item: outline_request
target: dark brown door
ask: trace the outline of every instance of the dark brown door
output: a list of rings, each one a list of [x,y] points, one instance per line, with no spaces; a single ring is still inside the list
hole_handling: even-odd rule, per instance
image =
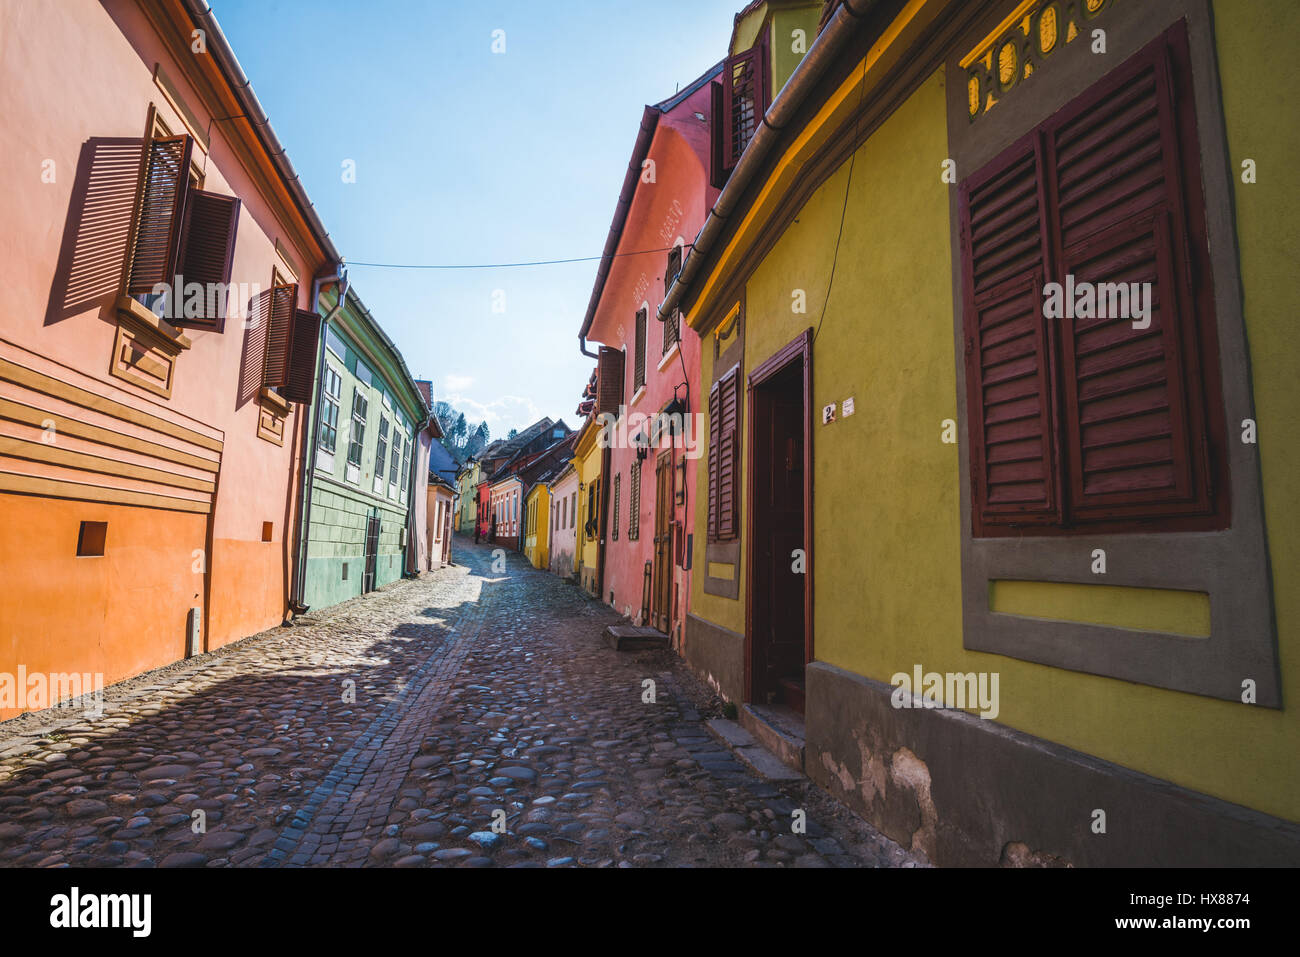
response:
[[[368,517],[365,541],[365,569],[363,579],[363,593],[368,593],[375,588],[378,543],[380,532],[380,519],[378,515]]]
[[[753,388],[753,503],[749,506],[752,517],[753,553],[751,609],[751,666],[752,700],[761,704],[784,704],[802,712],[804,668],[806,662],[804,505],[805,501],[804,437],[805,407],[802,363],[794,362]]]
[[[659,456],[656,465],[656,484],[651,623],[654,628],[666,634],[669,630],[671,618],[672,576],[672,504],[673,498],[671,456],[666,452]]]

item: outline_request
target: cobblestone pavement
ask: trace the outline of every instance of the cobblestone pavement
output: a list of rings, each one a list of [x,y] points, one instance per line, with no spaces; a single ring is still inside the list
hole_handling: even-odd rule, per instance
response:
[[[52,710],[0,724],[0,866],[916,866],[918,861],[807,782],[771,784],[744,768],[704,727],[712,699],[672,652],[618,653],[605,646],[600,632],[617,617],[572,586],[510,555],[505,572],[493,573],[491,549],[457,540],[457,565],[311,615],[296,628],[279,628],[108,689],[102,718]],[[806,812],[806,834],[791,833],[794,810]],[[647,677],[655,682],[655,702],[642,702]]]

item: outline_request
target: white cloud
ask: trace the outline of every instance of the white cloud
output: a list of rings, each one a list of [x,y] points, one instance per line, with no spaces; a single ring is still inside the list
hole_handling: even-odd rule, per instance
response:
[[[445,391],[449,393],[458,393],[472,386],[476,380],[473,376],[450,374],[445,377],[444,384]]]
[[[511,428],[523,429],[544,416],[530,398],[509,395],[499,397],[488,403],[482,403],[461,394],[450,394],[444,397],[456,409],[463,412],[471,423],[485,420],[493,437],[504,437]]]

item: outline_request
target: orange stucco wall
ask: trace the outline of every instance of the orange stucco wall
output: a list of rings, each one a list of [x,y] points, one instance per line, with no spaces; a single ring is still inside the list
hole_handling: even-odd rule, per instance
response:
[[[299,249],[277,208],[263,196],[186,77],[187,64],[177,63],[133,1],[0,4],[0,176],[7,185],[0,193],[0,258],[5,264],[5,295],[0,300],[0,347],[47,361],[44,373],[222,441],[220,468],[211,515],[52,498],[0,492],[0,577],[0,673],[17,667],[104,672],[107,681],[124,677],[183,656],[186,612],[205,598],[191,570],[191,551],[212,546],[205,563],[211,580],[203,644],[210,649],[281,623],[288,595],[301,415],[295,405],[285,421],[283,445],[258,436],[260,405],[250,381],[245,323],[228,317],[223,331],[188,330],[193,346],[177,356],[171,396],[164,398],[109,373],[118,322],[113,304],[118,294],[125,236],[103,228],[102,264],[85,270],[74,290],[56,276],[77,236],[79,171],[98,144],[141,140],[152,104],[174,134],[186,133],[185,123],[153,80],[159,63],[204,131],[212,130],[202,188],[242,199],[231,281],[269,288],[274,267],[299,283],[299,307],[308,308],[313,278],[325,266],[319,249]],[[76,558],[77,527],[82,520],[108,520],[108,550],[103,558]],[[0,473],[70,478],[54,465],[0,456]],[[94,453],[133,462],[133,454],[99,445]],[[84,481],[129,488],[129,481],[98,475]],[[24,427],[0,419],[0,435],[20,436]],[[131,424],[111,423],[126,435],[141,431]],[[272,524],[272,541],[262,542],[263,522]],[[82,409],[86,422],[103,419]]]

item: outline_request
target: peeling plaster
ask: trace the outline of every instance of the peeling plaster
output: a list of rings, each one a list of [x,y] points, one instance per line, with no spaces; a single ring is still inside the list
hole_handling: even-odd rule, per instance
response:
[[[937,823],[937,814],[930,792],[931,778],[927,765],[907,748],[901,748],[892,755],[890,763],[890,779],[895,785],[908,788],[914,792],[921,815],[921,825],[912,836],[911,850],[924,852],[932,860],[935,855],[935,839]]]

